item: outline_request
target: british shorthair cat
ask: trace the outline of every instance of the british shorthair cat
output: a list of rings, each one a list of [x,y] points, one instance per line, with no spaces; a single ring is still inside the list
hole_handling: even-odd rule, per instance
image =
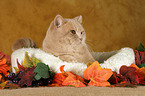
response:
[[[86,63],[90,61],[95,61],[95,60],[88,48],[86,43],[85,42],[86,38],[86,34],[84,29],[82,25],[81,26],[82,20],[82,16],[78,16],[72,19],[64,19],[61,15],[57,15],[53,21],[51,23],[49,27],[45,37],[43,41],[42,48],[44,51],[52,54],[59,57],[62,60],[69,62],[75,62]],[[20,38],[13,44],[12,49],[14,50],[18,49],[22,47],[35,47],[36,45],[34,41],[32,43],[32,40],[27,38]]]

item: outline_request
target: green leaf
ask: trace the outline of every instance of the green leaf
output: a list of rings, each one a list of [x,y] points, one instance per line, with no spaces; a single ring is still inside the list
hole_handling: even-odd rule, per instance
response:
[[[46,79],[50,77],[49,70],[50,70],[48,65],[45,64],[40,62],[41,63],[37,63],[37,65],[34,71],[36,74],[34,77],[37,81],[38,79],[39,81],[40,77]]]
[[[41,78],[42,77],[38,75],[40,74],[37,74],[33,77],[37,80],[40,80]]]
[[[145,63],[138,65],[139,68],[145,67]]]
[[[28,54],[28,52],[25,52],[25,56],[24,61],[22,64],[22,66],[28,68],[32,68],[33,66],[33,61],[32,63],[31,58]]]
[[[145,52],[145,49],[141,42],[139,42],[138,50],[142,52]]]

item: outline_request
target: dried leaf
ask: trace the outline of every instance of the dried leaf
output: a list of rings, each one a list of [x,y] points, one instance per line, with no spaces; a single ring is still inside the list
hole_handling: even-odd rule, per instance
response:
[[[26,85],[24,86],[28,86],[27,87],[32,85],[32,81],[35,81],[34,77],[36,73],[33,72],[35,68],[36,67],[31,67],[33,68],[25,68],[25,71],[20,73],[17,78],[20,78],[20,82],[19,80],[18,85],[22,86]]]
[[[107,80],[110,78],[113,73],[111,69],[105,69],[101,68],[98,62],[99,61],[95,61],[94,63],[87,68],[84,72],[84,78],[88,80],[90,80],[90,83],[89,81],[88,85],[97,86],[110,86],[110,84]]]
[[[0,61],[0,73],[4,75],[5,76],[7,76],[8,72],[7,73],[8,69],[9,71],[10,65],[7,65],[6,62],[7,62],[5,58],[1,60]]]
[[[135,49],[135,60],[137,65],[139,66],[140,64],[144,64],[145,62],[145,49],[143,45],[142,45],[140,41],[138,48]]]
[[[24,70],[27,69],[20,65],[19,61],[18,63],[18,58],[17,60],[17,63],[19,71],[26,71]],[[19,72],[17,71],[16,71],[17,73]]]
[[[4,89],[6,84],[7,84],[7,81],[0,83],[0,88],[3,89]]]
[[[63,81],[66,79],[66,75],[65,77],[62,73],[58,73],[54,75],[53,80],[53,84],[59,86],[57,85],[62,86]]]
[[[4,82],[5,80],[5,76],[2,74],[0,74],[0,82]]]
[[[79,80],[76,80],[78,79],[71,76],[69,76],[63,81],[62,85],[68,86],[69,85],[77,87],[85,87],[86,85]]]
[[[139,84],[139,78],[137,72],[135,71],[139,69],[138,68],[135,64],[132,64],[132,65],[128,67],[124,65],[122,66],[121,67],[119,73],[120,71],[120,74],[124,76],[124,81],[131,84]]]
[[[24,61],[22,64],[23,67],[32,68],[33,66],[33,61],[32,63],[31,58],[28,54],[28,52],[25,52],[25,56]]]
[[[120,83],[123,79],[122,75],[120,74],[115,73],[117,72],[113,72],[113,74],[109,79],[108,81],[112,84],[116,84]]]
[[[12,83],[6,83],[5,88],[6,89],[16,89],[20,88],[20,86],[16,84]]]
[[[77,75],[72,73],[73,72],[65,72],[64,70],[64,66],[63,64],[60,68],[60,71],[63,73],[58,73],[54,75],[53,80],[53,84],[51,85],[56,86],[71,86],[69,85],[77,87],[82,87],[86,86],[85,83],[84,79],[81,77]]]
[[[33,66],[37,66],[37,62],[38,63],[42,62],[35,57],[31,57],[31,61],[33,62]]]
[[[0,59],[1,59],[6,55],[4,53],[0,52]]]
[[[0,59],[0,66],[7,64],[6,63],[6,59],[2,59],[1,61]]]
[[[133,84],[125,82],[121,82],[123,83],[118,83],[114,85],[110,86],[113,87],[111,86],[116,87],[127,87],[136,88],[137,86]]]

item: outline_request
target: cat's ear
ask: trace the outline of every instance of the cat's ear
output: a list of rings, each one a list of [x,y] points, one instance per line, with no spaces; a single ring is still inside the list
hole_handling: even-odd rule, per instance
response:
[[[54,20],[54,26],[58,27],[57,28],[61,26],[64,22],[64,20],[62,16],[61,15],[57,15]]]
[[[80,23],[82,23],[82,16],[81,15],[74,18],[74,19],[78,21]]]

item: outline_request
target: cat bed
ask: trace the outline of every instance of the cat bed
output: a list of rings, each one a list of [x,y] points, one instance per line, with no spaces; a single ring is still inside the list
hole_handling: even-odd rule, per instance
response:
[[[14,73],[15,71],[14,67],[18,68],[17,67],[17,60],[16,62],[17,58],[20,64],[24,61],[25,52],[27,51],[29,55],[29,56],[34,57],[35,57],[41,61],[42,62],[48,65],[49,65],[50,69],[54,71],[56,73],[60,73],[60,66],[65,65],[64,70],[67,71],[71,71],[76,74],[81,76],[82,77],[83,77],[83,73],[84,71],[87,67],[87,65],[83,63],[70,63],[63,61],[57,57],[49,53],[47,53],[40,49],[28,48],[23,48],[19,49],[13,52],[11,56],[12,70]],[[133,49],[126,47],[127,48],[123,48],[119,50],[116,54],[107,59],[107,60],[100,64],[102,68],[108,68],[112,69],[112,71],[119,73],[119,70],[122,65],[126,65],[128,66],[132,64],[133,63],[135,63],[135,57]]]

